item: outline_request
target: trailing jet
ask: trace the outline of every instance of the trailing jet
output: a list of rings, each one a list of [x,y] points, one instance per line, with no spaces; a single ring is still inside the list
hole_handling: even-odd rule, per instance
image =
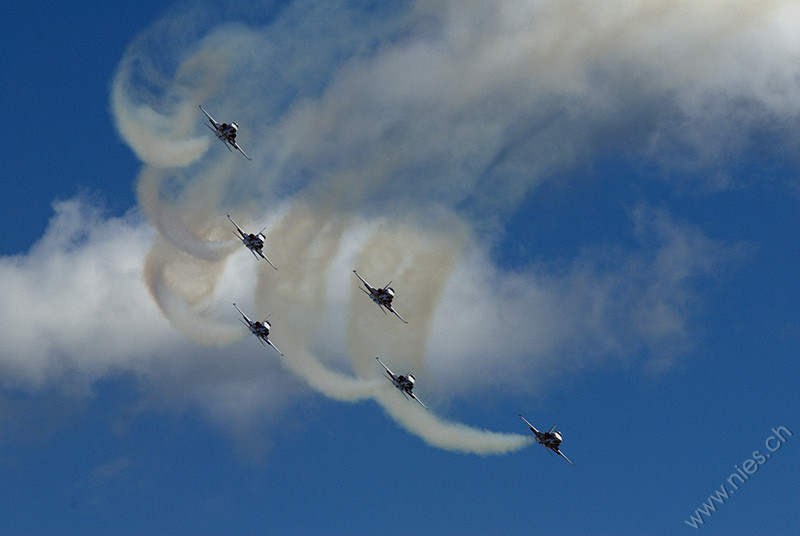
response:
[[[411,372],[405,375],[395,375],[377,356],[376,358],[383,367],[388,378],[393,382],[395,387],[406,397],[410,397],[417,401],[425,410],[430,409],[422,403],[413,392],[413,390],[415,379]]]
[[[240,319],[249,329],[251,333],[257,337],[262,344],[271,346],[276,352],[282,356],[284,355],[268,338],[271,329],[271,325],[266,318],[263,322],[250,320],[238,307],[234,302],[233,305],[242,316],[244,320]]]
[[[364,292],[371,298],[373,302],[377,304],[386,315],[384,308],[395,315],[402,321],[407,324],[409,323],[404,319],[393,309],[392,304],[394,297],[394,290],[390,287],[391,281],[382,288],[375,288],[371,286],[358,274],[356,270],[352,271],[361,281],[365,286],[367,290],[361,289]]]
[[[252,160],[236,142],[236,134],[239,126],[234,122],[230,123],[219,123],[199,104],[200,108],[207,117],[213,126],[206,124],[206,126],[214,131],[219,139],[225,144],[230,152],[232,146],[249,160]]]
[[[562,437],[560,431],[554,431],[555,425],[547,432],[540,432],[520,414],[519,416],[524,420],[529,427],[531,432],[535,437],[537,442],[545,446],[548,450],[560,455],[571,464],[575,465],[558,449],[562,441]]]
[[[263,247],[265,238],[266,238],[263,232],[266,228],[262,229],[258,234],[246,233],[242,230],[239,227],[232,219],[230,215],[226,215],[237,229],[238,233],[234,233],[253,254],[255,256],[259,256],[268,262],[268,264],[277,270],[277,269],[263,253]]]

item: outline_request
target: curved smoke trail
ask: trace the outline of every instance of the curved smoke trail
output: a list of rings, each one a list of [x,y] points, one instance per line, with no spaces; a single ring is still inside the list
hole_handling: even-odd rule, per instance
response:
[[[259,21],[257,16],[242,16],[243,22],[214,23],[199,7],[164,20],[140,36],[127,50],[114,79],[111,100],[118,131],[144,163],[136,192],[143,211],[160,235],[146,261],[145,278],[153,297],[174,326],[206,344],[228,344],[238,332],[213,320],[212,306],[227,300],[219,291],[230,254],[246,255],[232,237],[225,213],[232,213],[247,230],[268,225],[266,250],[279,271],[257,270],[251,281],[237,275],[238,292],[247,292],[256,317],[272,313],[274,338],[287,356],[283,363],[316,390],[337,400],[375,399],[400,425],[440,448],[485,454],[509,452],[529,444],[528,436],[499,434],[445,421],[405,404],[385,381],[378,381],[373,358],[380,353],[391,367],[424,371],[433,315],[467,246],[483,237],[539,183],[580,156],[621,142],[606,132],[646,131],[632,143],[640,152],[659,140],[675,138],[674,123],[659,124],[639,111],[654,99],[679,118],[709,112],[712,126],[732,120],[701,105],[708,96],[753,100],[766,111],[787,107],[782,88],[791,86],[791,75],[768,74],[732,91],[728,73],[751,67],[765,71],[769,66],[726,50],[754,44],[736,37],[759,31],[785,7],[784,1],[746,10],[732,0],[711,11],[704,2],[682,7],[667,1],[584,3],[503,2],[491,7],[458,2],[395,3],[363,10],[307,0],[291,3]],[[384,315],[359,292],[353,268],[377,286],[393,278],[398,309],[411,323],[407,326]],[[202,127],[201,102],[220,120],[239,120],[239,142],[255,161],[228,152]],[[678,28],[682,37],[680,47],[668,48],[663,46]]]

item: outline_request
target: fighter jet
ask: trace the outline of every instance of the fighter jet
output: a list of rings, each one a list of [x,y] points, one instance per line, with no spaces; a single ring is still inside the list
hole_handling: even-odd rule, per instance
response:
[[[383,367],[387,376],[393,383],[396,388],[406,397],[410,397],[417,401],[424,409],[430,409],[422,403],[413,392],[415,380],[414,376],[410,372],[405,375],[395,375],[377,356],[376,358]]]
[[[271,346],[276,352],[282,356],[284,355],[268,338],[271,329],[271,325],[266,319],[263,321],[252,321],[241,311],[235,303],[232,303],[237,310],[242,315],[243,319],[240,319],[249,329],[251,333],[257,337],[262,344]]]
[[[264,241],[266,238],[263,232],[266,228],[262,229],[258,234],[246,233],[233,221],[230,215],[227,215],[228,218],[237,229],[238,234],[234,233],[253,254],[255,256],[263,258],[272,267],[277,270],[277,269],[263,253],[263,249]]]
[[[392,303],[394,296],[394,290],[390,287],[391,281],[382,288],[374,288],[359,275],[355,269],[353,272],[361,281],[365,286],[367,290],[361,289],[364,292],[371,298],[373,302],[377,304],[386,315],[384,308],[395,315],[402,321],[407,324],[409,323],[398,314],[392,307]]]
[[[218,138],[225,144],[230,152],[232,146],[249,160],[252,160],[236,142],[236,137],[238,126],[235,122],[229,123],[219,123],[200,105],[199,107],[207,117],[213,126],[206,124],[206,126],[215,132]]]
[[[537,442],[541,444],[551,451],[561,456],[570,463],[574,465],[559,449],[562,439],[561,433],[558,431],[554,431],[555,425],[548,432],[540,432],[520,414],[519,416],[524,420],[529,427],[531,432],[535,437]]]

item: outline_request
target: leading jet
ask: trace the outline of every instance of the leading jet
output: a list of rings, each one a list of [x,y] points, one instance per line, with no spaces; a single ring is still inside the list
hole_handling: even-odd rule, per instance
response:
[[[559,449],[562,439],[561,433],[558,431],[554,431],[555,425],[548,432],[540,432],[520,414],[519,416],[522,418],[529,427],[531,432],[535,437],[537,442],[541,444],[551,451],[561,456],[570,463],[574,465]]]
[[[252,160],[236,142],[236,134],[239,126],[234,122],[230,123],[219,123],[199,104],[200,108],[207,117],[213,126],[206,124],[206,126],[215,132],[218,138],[225,144],[229,151],[231,151],[231,147],[235,148],[249,160]]]

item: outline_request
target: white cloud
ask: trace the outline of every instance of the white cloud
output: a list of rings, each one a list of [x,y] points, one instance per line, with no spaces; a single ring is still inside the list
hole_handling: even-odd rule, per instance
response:
[[[541,389],[554,374],[563,374],[613,361],[670,362],[690,348],[694,335],[690,326],[698,283],[715,275],[730,258],[730,249],[709,239],[695,229],[674,221],[662,211],[640,207],[632,214],[640,248],[626,251],[614,245],[599,246],[585,251],[568,265],[554,272],[551,264],[534,263],[523,272],[506,272],[494,266],[487,250],[476,249],[464,257],[447,284],[444,299],[435,316],[427,364],[440,387],[452,396],[468,396],[470,392],[491,392],[501,385],[519,392],[533,392]]]
[[[120,368],[138,369],[138,360],[169,347],[178,339],[158,312],[142,283],[140,261],[153,238],[150,230],[134,211],[125,217],[107,219],[80,199],[55,203],[55,214],[44,237],[26,254],[3,258],[0,265],[3,306],[0,313],[4,333],[1,344],[3,384],[39,387],[68,380],[84,384]]]
[[[143,280],[143,263],[155,236],[135,210],[122,217],[106,217],[91,199],[80,198],[54,203],[54,215],[43,237],[26,253],[0,259],[0,292],[4,298],[0,307],[0,383],[4,388],[38,393],[61,392],[70,397],[92,397],[94,382],[109,378],[129,376],[138,378],[145,392],[143,404],[151,408],[199,406],[213,422],[243,437],[249,433],[243,422],[252,423],[273,415],[303,389],[250,337],[246,329],[238,323],[236,310],[215,311],[213,317],[232,340],[243,339],[240,343],[209,347],[199,346],[171,327],[160,311]],[[198,317],[206,328],[215,324]]]

